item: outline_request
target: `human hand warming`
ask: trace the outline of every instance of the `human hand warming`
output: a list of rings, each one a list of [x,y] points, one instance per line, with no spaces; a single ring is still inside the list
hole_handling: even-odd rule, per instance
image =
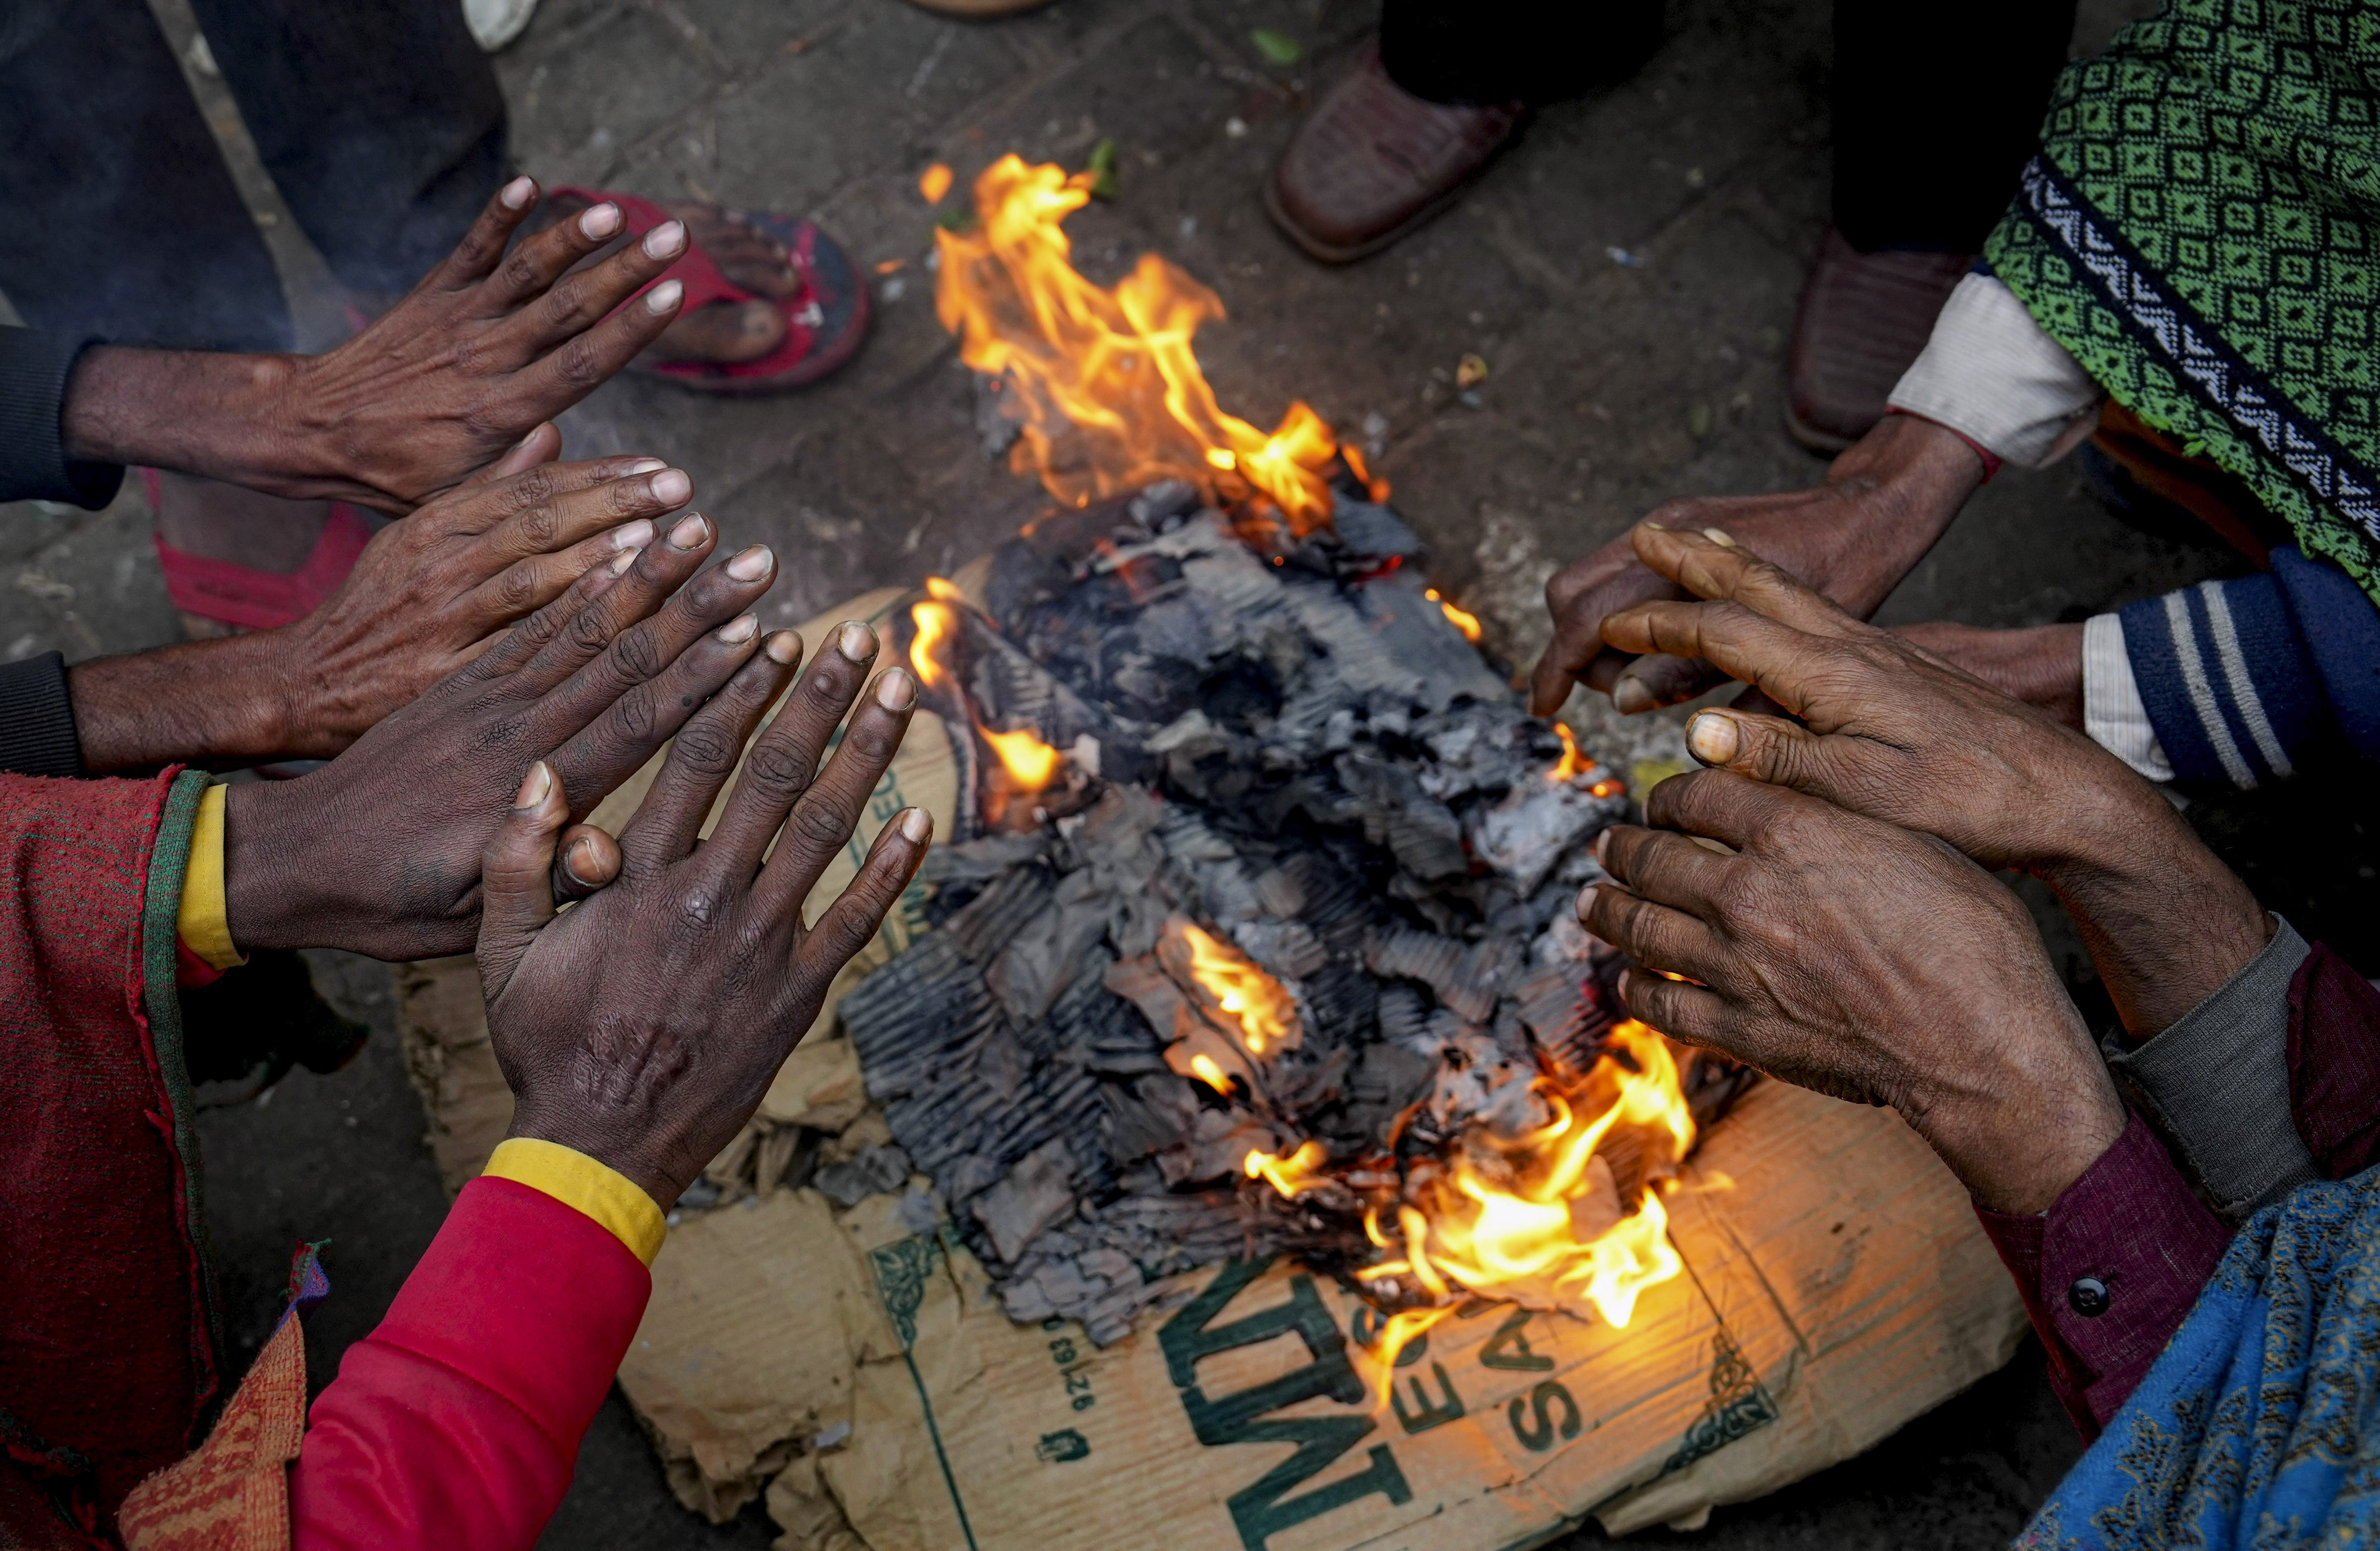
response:
[[[1661,782],[1646,797],[1647,828],[1614,827],[1598,839],[1597,854],[1612,878],[1582,892],[1581,923],[1635,959],[1618,988],[1630,1014],[1683,1042],[1711,1048],[1784,1080],[1842,1098],[1888,1104],[1904,1117],[1986,1208],[2022,1215],[2045,1211],[2121,1133],[2127,1118],[2087,1029],[2059,983],[2023,906],[1999,883],[1938,842],[1730,771],[1706,770]]]
[[[762,646],[751,607],[774,579],[774,556],[757,545],[695,576],[716,539],[709,518],[687,514],[644,550],[621,552],[411,704],[384,719],[328,766],[294,781],[232,785],[226,794],[225,884],[229,930],[240,947],[335,946],[394,961],[466,951],[479,931],[480,851],[506,811],[525,763],[545,759],[585,813],[683,725]],[[608,836],[584,829],[567,845],[568,869],[582,886],[606,883],[619,864]]]
[[[1984,477],[1982,461],[1961,439],[1934,422],[1894,414],[1833,462],[1826,483],[1815,489],[1757,496],[1686,498],[1664,504],[1645,519],[1673,529],[1723,528],[1781,563],[1863,618],[1874,611],[1932,546]],[[1611,696],[1617,710],[1631,713],[1691,699],[1720,680],[1706,664],[1660,656],[1636,659],[1609,647],[1600,633],[1604,617],[1645,600],[1683,596],[1667,580],[1644,567],[1623,535],[1554,575],[1545,588],[1555,634],[1532,673],[1529,708],[1536,715],[1552,716],[1578,684]]]
[[[1942,621],[1892,627],[1894,634],[2002,692],[2040,710],[2064,725],[2079,731],[2084,728],[2083,624],[2067,624],[1996,630]]]
[[[1710,601],[1643,603],[1604,620],[1605,638],[1617,649],[1700,659],[1754,685],[1795,720],[1730,709],[1698,711],[1686,729],[1694,757],[1942,840],[1987,867],[2022,869],[2043,877],[2070,906],[2129,1032],[2143,1038],[2168,1025],[2243,967],[2270,939],[2270,920],[2251,892],[2201,842],[2161,794],[2091,739],[1888,631],[1866,624],[1722,533],[1672,532],[1644,525],[1630,535],[1636,553],[1650,571]]]
[[[85,767],[95,773],[183,762],[221,768],[272,759],[334,757],[377,721],[461,666],[499,631],[554,599],[584,573],[618,551],[650,545],[655,521],[686,503],[692,490],[686,475],[652,458],[622,457],[552,466],[539,455],[549,442],[534,437],[467,482],[373,537],[341,586],[313,613],[288,626],[78,664],[69,671],[70,694]]]
[[[676,317],[683,287],[666,281],[632,306],[620,305],[685,252],[684,224],[668,222],[605,260],[572,273],[574,264],[615,238],[624,222],[617,206],[605,202],[505,248],[538,201],[535,181],[521,176],[497,193],[456,249],[387,312],[345,344],[319,356],[225,354],[98,346],[84,351],[69,379],[61,424],[68,456],[84,461],[142,464],[198,474],[293,499],[342,499],[399,515],[447,491],[528,434],[542,439],[544,457],[556,456],[560,438],[546,423],[617,372]]]
[[[492,1043],[516,1103],[510,1135],[555,1141],[597,1157],[639,1185],[665,1210],[749,1118],[779,1068],[813,1021],[836,974],[872,937],[925,854],[932,827],[924,810],[906,807],[883,827],[850,885],[806,927],[803,905],[829,863],[848,845],[867,801],[900,745],[917,698],[914,680],[897,666],[876,679],[821,770],[818,763],[864,681],[878,645],[865,624],[845,624],[757,741],[708,841],[696,835],[758,721],[795,671],[792,651],[756,658],[682,730],[646,798],[617,839],[625,863],[618,882],[559,915],[550,885],[556,838],[576,802],[555,769],[533,765],[484,855],[485,903],[478,947]]]

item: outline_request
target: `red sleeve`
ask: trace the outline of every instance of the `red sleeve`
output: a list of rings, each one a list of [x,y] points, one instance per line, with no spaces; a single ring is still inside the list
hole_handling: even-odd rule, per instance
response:
[[[531,1547],[571,1482],[577,1449],[632,1339],[651,1291],[649,1271],[604,1226],[543,1193],[507,1180],[481,1178],[466,1185],[431,1246],[407,1280],[381,1326],[345,1353],[336,1380],[316,1400],[291,1484],[293,1550]]]
[[[2047,1350],[2052,1385],[2085,1439],[2095,1437],[2146,1374],[2194,1303],[2228,1246],[2230,1231],[2195,1195],[2150,1128],[2134,1113],[2118,1142],[2042,1215],[2024,1218],[1976,1207],[1977,1216],[2014,1278],[2036,1332]]]
[[[2288,1062],[2293,1119],[2317,1167],[2329,1180],[2348,1179],[2380,1160],[2380,991],[2327,947],[2318,942],[2300,965],[2289,988]]]

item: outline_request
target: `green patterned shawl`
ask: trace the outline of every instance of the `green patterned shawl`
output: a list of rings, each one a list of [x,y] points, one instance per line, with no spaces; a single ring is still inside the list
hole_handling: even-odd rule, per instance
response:
[[[2380,283],[2380,5],[2354,0],[2172,0],[2157,17],[2126,26],[2105,55],[2067,67],[2016,202],[1985,246],[1986,260],[2037,319],[2124,407],[2239,476],[2294,529],[2304,551],[2331,558],[2380,601],[2380,364],[2374,308]]]

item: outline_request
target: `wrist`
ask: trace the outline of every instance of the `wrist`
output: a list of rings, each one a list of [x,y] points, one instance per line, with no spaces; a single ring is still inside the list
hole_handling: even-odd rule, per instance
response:
[[[310,813],[310,796],[302,782],[249,782],[227,785],[225,814],[224,876],[226,919],[232,940],[242,950],[349,946],[325,927],[343,914],[315,891],[330,873],[309,839],[319,831]]]
[[[1929,1115],[1917,1128],[1978,1204],[1990,1210],[2020,1217],[2045,1212],[2120,1139],[2128,1116],[2102,1069],[2094,1081],[2070,1082],[2062,1088],[2020,1094],[2013,1101],[1983,1104]]]
[[[1847,609],[1863,618],[1873,612],[1942,535],[1968,498],[1985,481],[1985,465],[1970,446],[1949,429],[1908,416],[1890,416],[1830,466],[1827,488],[1853,510],[1835,532],[1840,554],[1832,574],[1841,579],[1825,589]]]
[[[222,769],[290,753],[286,735],[293,723],[283,646],[275,631],[176,645],[149,652],[93,660],[67,670],[68,693],[85,768],[92,775],[152,769],[173,762]]]
[[[317,473],[283,424],[287,387],[302,357],[282,355],[160,350],[100,345],[83,352],[69,381],[59,421],[68,455],[78,460],[154,466],[210,477],[288,497],[316,493]]]
[[[591,1116],[574,1106],[545,1106],[533,1092],[519,1095],[506,1136],[551,1143],[575,1150],[604,1165],[639,1188],[666,1214],[703,1166],[698,1161],[689,1169],[680,1169],[672,1160],[667,1128],[647,1117]]]

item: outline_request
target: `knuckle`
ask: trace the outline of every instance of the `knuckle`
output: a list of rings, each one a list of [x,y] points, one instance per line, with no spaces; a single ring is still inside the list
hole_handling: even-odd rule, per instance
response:
[[[747,762],[747,775],[768,789],[778,794],[796,794],[807,788],[812,773],[810,765],[782,741],[770,740],[755,745]]]
[[[725,912],[725,903],[710,885],[697,882],[686,887],[674,902],[676,914],[681,924],[691,927],[707,930],[717,924]]]
[[[534,253],[535,244],[524,244],[508,257],[500,269],[505,285],[515,288],[526,288],[535,285],[540,277],[540,269]]]
[[[612,627],[605,612],[599,607],[580,611],[570,617],[566,631],[571,646],[588,654],[602,651],[611,641]]]
[[[640,683],[653,679],[662,671],[661,648],[652,632],[643,628],[629,630],[612,645],[611,652],[616,671],[627,681]]]
[[[682,729],[674,742],[674,752],[693,772],[704,776],[722,775],[734,767],[738,752],[737,745],[723,728],[706,722],[698,722]]]
[[[510,567],[496,579],[495,600],[500,609],[506,613],[522,612],[535,605],[539,589],[537,572],[530,566],[525,563]]]
[[[796,806],[790,818],[791,829],[804,841],[812,846],[828,851],[839,848],[849,840],[853,823],[820,802],[805,802]]]
[[[613,725],[622,740],[639,744],[650,738],[657,724],[655,699],[650,684],[638,685],[621,697],[615,703],[612,717]]]
[[[560,537],[563,525],[557,510],[551,503],[541,502],[521,514],[516,520],[516,531],[524,550],[540,551],[552,548]]]
[[[565,383],[574,387],[590,389],[604,381],[607,374],[597,349],[585,333],[575,337],[557,353],[554,358],[556,372]]]

